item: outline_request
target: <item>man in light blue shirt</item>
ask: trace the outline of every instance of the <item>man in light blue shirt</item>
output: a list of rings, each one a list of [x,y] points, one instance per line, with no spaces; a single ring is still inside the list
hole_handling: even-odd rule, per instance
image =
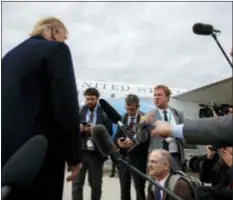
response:
[[[232,115],[229,115],[216,118],[204,118],[192,120],[185,120],[184,124],[172,125],[166,122],[160,121],[155,122],[155,129],[151,133],[152,136],[174,137],[182,139],[185,139],[186,142],[190,144],[214,144],[229,145],[229,146],[233,145],[233,120]]]

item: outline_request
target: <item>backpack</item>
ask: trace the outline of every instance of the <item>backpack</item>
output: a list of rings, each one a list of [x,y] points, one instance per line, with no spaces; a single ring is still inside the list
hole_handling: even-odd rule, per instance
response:
[[[179,179],[183,179],[189,186],[191,190],[192,194],[192,196],[193,196],[195,200],[198,200],[197,194],[196,192],[198,188],[202,186],[201,182],[196,178],[188,175],[182,171],[174,171],[176,172],[172,172],[172,174],[168,179],[167,183],[168,185],[168,189],[171,189],[169,190],[174,191],[174,188],[176,183]]]
[[[202,186],[200,181],[197,179],[193,177],[188,175],[181,171],[174,171],[176,172],[172,172],[172,173],[168,178],[165,184],[165,187],[171,191],[174,192],[174,188],[176,183],[179,179],[183,179],[189,186],[191,190],[193,198],[196,200],[198,200],[197,193],[197,189]],[[154,191],[156,186],[153,185],[151,188],[152,192]],[[168,200],[172,198],[172,197],[168,195]]]

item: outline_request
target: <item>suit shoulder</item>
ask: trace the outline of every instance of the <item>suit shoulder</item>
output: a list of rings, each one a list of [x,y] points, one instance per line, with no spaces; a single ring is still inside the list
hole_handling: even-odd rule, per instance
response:
[[[182,112],[182,111],[176,108],[172,107],[169,106],[170,109],[177,112]]]
[[[151,110],[148,112],[143,114],[153,113],[151,112],[156,112],[157,108],[155,108]]]
[[[57,50],[55,49],[62,51],[60,50],[69,51],[71,50],[69,48],[68,45],[63,42],[51,41],[45,41],[45,44],[49,50],[54,49],[52,50]]]
[[[50,42],[46,44],[45,54],[44,54],[46,58],[50,59],[60,57],[60,58],[65,57],[69,57],[67,58],[71,59],[71,53],[69,47],[64,43],[60,42],[48,41]]]
[[[175,114],[179,115],[183,115],[184,114],[183,111],[177,109],[173,107],[170,107],[171,110],[175,112]]]

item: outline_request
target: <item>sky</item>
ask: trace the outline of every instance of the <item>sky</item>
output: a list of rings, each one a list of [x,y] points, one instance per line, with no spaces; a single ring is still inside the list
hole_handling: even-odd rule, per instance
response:
[[[43,17],[52,16],[59,17],[65,24],[69,31],[69,38],[67,43],[70,47],[75,71],[76,78],[100,80],[104,81],[125,82],[135,84],[165,84],[170,87],[177,88],[193,89],[232,76],[232,71],[230,67],[211,36],[205,36],[195,35],[192,31],[193,24],[199,22],[211,24],[217,29],[221,30],[221,34],[218,38],[227,54],[232,47],[232,3],[228,2],[112,2],[2,2],[2,56],[11,49],[18,44],[29,37],[29,34],[37,20]]]

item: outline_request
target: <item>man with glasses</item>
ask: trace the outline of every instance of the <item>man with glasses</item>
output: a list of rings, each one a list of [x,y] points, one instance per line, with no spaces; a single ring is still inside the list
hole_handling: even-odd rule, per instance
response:
[[[126,137],[119,127],[114,140],[120,151],[122,156],[132,165],[137,168],[144,173],[146,173],[146,167],[147,149],[147,145],[142,145],[137,151],[130,153],[130,150],[134,145],[133,141]],[[145,191],[144,193],[145,185],[145,180],[144,180],[135,174],[131,174],[131,172],[125,167],[123,168],[119,168],[119,175],[121,191],[121,200],[131,200],[131,196],[130,191],[132,177],[135,184],[135,188],[137,193],[137,200],[145,200]],[[126,112],[123,116],[123,123],[128,129],[129,133],[131,133],[133,137],[136,137],[137,125],[140,121],[143,113],[139,111],[139,104],[140,100],[137,96],[133,94],[129,94],[125,100],[125,106]]]

